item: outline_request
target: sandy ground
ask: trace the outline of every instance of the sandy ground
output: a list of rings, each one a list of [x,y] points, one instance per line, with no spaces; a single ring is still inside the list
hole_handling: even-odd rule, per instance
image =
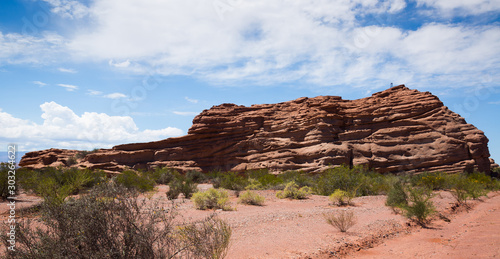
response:
[[[327,197],[314,195],[305,200],[276,199],[274,191],[256,191],[267,199],[264,206],[254,206],[238,204],[236,195],[231,191],[231,204],[235,211],[204,211],[196,210],[191,201],[180,198],[176,200],[182,218],[187,221],[201,219],[215,213],[230,224],[233,231],[231,243],[227,258],[334,258],[338,257],[361,258],[489,258],[500,257],[500,193],[492,193],[481,201],[471,202],[473,208],[468,211],[454,212],[451,208],[454,200],[448,192],[439,192],[433,200],[438,210],[452,221],[447,222],[437,217],[427,230],[409,223],[407,219],[384,206],[386,196],[367,196],[354,199],[354,206],[344,207],[332,206]],[[343,234],[325,222],[323,214],[339,210],[352,210],[357,218],[357,224]],[[142,198],[152,202],[159,202],[159,206],[169,207],[165,194],[169,187],[160,185],[154,195]],[[17,208],[33,205],[40,202],[39,198],[22,194]],[[0,205],[0,220],[5,221],[9,209],[4,201]],[[209,189],[211,185],[201,184],[198,189]]]

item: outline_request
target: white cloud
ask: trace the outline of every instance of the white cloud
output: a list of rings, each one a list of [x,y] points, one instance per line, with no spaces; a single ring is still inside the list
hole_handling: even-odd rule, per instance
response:
[[[448,15],[456,14],[457,13],[463,15],[477,15],[488,12],[500,11],[500,0],[416,0],[418,5],[424,5],[429,7],[436,8],[441,14]]]
[[[110,66],[112,66],[120,68],[125,68],[129,67],[130,63],[130,62],[131,61],[127,60],[123,62],[120,62],[116,63],[112,60],[110,60],[109,63]]]
[[[169,137],[184,135],[183,131],[177,128],[169,127],[163,129],[153,130],[139,130],[131,117],[125,116],[110,116],[104,113],[86,112],[79,116],[73,112],[70,108],[60,105],[54,102],[47,102],[41,105],[43,124],[37,124],[31,121],[16,118],[5,112],[0,112],[0,139],[6,139],[9,141],[17,142],[22,150],[29,150],[49,148],[53,147],[58,148],[86,149],[99,148],[108,148],[114,145],[135,142],[145,142],[159,140]]]
[[[492,101],[494,102],[489,102],[489,104],[500,105],[500,101]]]
[[[274,1],[257,0],[251,1],[229,1],[230,8],[222,10],[214,8],[213,1],[94,0],[88,8],[90,22],[67,38],[54,35],[45,35],[34,37],[17,34],[0,35],[0,63],[30,63],[59,62],[66,59],[105,62],[112,66],[134,73],[170,75],[186,75],[218,85],[236,85],[240,82],[268,85],[290,82],[297,82],[310,85],[316,89],[322,86],[343,86],[347,85],[372,88],[394,82],[433,85],[443,87],[469,86],[475,84],[479,78],[491,75],[494,83],[500,80],[499,25],[478,25],[429,23],[415,30],[405,30],[395,26],[383,26],[384,22],[397,17],[390,15],[403,11],[407,3],[402,0],[346,0]],[[468,1],[450,1],[418,0],[423,4],[452,9],[478,6],[477,11],[495,3],[480,0]],[[363,17],[375,17],[370,26],[364,26]],[[50,0],[54,6],[64,5],[67,1]]]
[[[77,71],[73,69],[63,68],[59,68],[57,69],[61,72],[68,73],[77,73]]]
[[[115,92],[117,93],[106,94],[108,95],[103,95],[104,98],[115,99],[127,98],[127,95],[126,95],[122,93],[119,93]]]
[[[57,85],[64,88],[68,91],[74,91],[78,89],[78,86],[66,84],[59,84]]]
[[[41,87],[48,85],[47,84],[40,81],[33,81],[33,84],[35,84]]]
[[[65,18],[73,19],[77,19],[82,18],[88,14],[88,8],[80,2],[72,0],[42,0],[48,3],[52,6],[51,12],[60,15]]]
[[[191,103],[194,103],[195,104],[199,102],[200,101],[196,99],[192,99],[188,97],[185,97],[185,100]]]
[[[198,112],[189,112],[183,111],[185,112],[179,111],[173,111],[174,114],[182,116],[195,116],[199,114]]]
[[[87,91],[88,95],[97,96],[99,96],[103,94],[103,92],[95,90],[89,90]]]

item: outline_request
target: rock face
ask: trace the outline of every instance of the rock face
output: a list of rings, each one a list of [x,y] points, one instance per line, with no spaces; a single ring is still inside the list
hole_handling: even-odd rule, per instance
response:
[[[440,171],[453,172],[477,170],[489,173],[491,163],[487,146],[488,140],[482,132],[443,105],[437,97],[428,92],[419,92],[400,85],[359,100],[344,100],[340,97],[330,96],[321,96],[313,98],[303,98],[276,104],[253,105],[249,107],[227,104],[218,105],[204,111],[193,119],[193,124],[186,136],[152,142],[120,145],[93,153],[78,161],[76,166],[116,171],[120,171],[127,168],[146,169],[158,166],[166,166],[184,170],[227,170],[240,171],[263,168],[268,168],[274,171],[299,170],[310,172],[322,171],[332,165],[365,165],[381,173],[407,171],[415,172],[426,171]],[[19,165],[32,168],[64,163],[74,151],[57,151],[52,150],[27,153]]]

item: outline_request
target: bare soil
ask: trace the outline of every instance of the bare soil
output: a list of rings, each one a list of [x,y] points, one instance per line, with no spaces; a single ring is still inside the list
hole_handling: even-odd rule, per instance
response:
[[[454,207],[454,200],[448,192],[438,192],[433,199],[437,209],[441,213],[441,217],[436,216],[427,229],[414,224],[384,205],[387,196],[366,196],[353,199],[354,206],[340,207],[331,205],[327,197],[314,195],[304,200],[277,199],[274,190],[255,191],[266,198],[264,207],[238,204],[236,193],[231,191],[231,206],[236,209],[232,211],[197,211],[190,200],[180,198],[175,201],[182,218],[187,221],[201,219],[215,213],[231,225],[233,231],[230,249],[227,258],[235,259],[242,258],[335,258],[339,257],[358,258],[489,258],[500,257],[500,192],[492,193],[481,201],[470,201],[470,210],[463,207]],[[352,210],[357,218],[357,223],[344,234],[327,223],[322,214],[342,210]],[[141,197],[152,202],[159,202],[158,206],[168,207],[170,203],[165,196],[168,186],[160,185],[156,193]],[[40,202],[39,198],[21,193],[17,208],[32,206]],[[6,201],[0,204],[0,220],[5,221],[9,213]],[[202,190],[210,188],[209,184],[202,184],[197,187]]]

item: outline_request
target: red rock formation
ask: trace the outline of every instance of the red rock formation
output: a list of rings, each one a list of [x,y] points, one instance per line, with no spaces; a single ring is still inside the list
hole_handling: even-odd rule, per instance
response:
[[[218,105],[204,111],[193,119],[193,124],[186,136],[152,142],[120,145],[88,155],[78,165],[83,167],[96,168],[115,171],[130,167],[140,169],[162,166],[174,167],[183,170],[230,170],[239,171],[262,168],[280,171],[288,170],[321,171],[332,165],[365,165],[382,173],[406,171],[438,171],[455,172],[474,169],[490,172],[488,140],[482,132],[451,111],[435,96],[428,92],[419,92],[400,85],[365,98],[351,101],[332,96],[321,96],[313,98],[304,98],[276,104],[253,105],[249,107],[227,104]],[[40,167],[43,159],[43,166],[48,166],[63,160],[63,158],[44,160],[44,151],[27,153],[19,165],[25,167]]]

